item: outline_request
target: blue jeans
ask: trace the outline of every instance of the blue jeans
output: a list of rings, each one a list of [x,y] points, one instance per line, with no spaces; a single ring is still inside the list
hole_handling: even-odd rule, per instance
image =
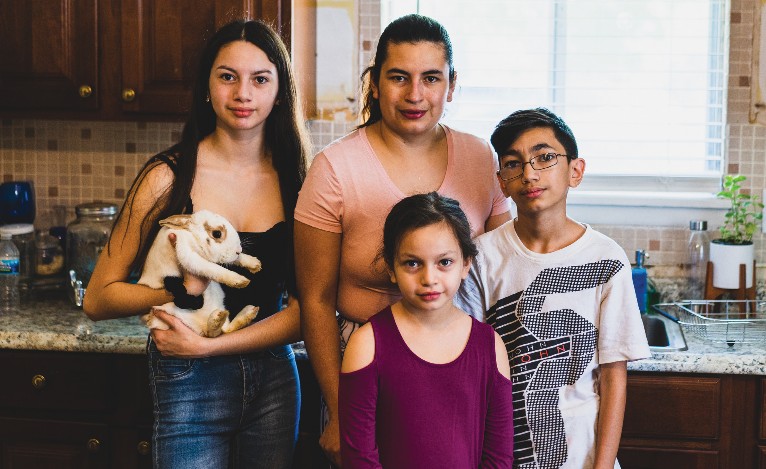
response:
[[[297,438],[300,401],[298,374],[292,349],[288,344],[257,353],[188,360],[162,356],[150,337],[147,347],[152,392],[154,405],[153,464],[156,469],[176,468],[183,469],[199,468],[210,469],[243,468],[269,469],[290,468]]]

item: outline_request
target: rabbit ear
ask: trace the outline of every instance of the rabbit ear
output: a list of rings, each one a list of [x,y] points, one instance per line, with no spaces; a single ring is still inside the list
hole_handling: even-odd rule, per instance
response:
[[[191,215],[185,214],[187,215],[174,215],[162,220],[159,222],[160,226],[165,227],[172,229],[187,229],[191,223]]]

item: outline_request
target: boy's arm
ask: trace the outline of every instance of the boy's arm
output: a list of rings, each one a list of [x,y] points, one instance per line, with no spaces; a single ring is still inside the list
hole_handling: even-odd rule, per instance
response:
[[[626,400],[627,372],[627,361],[600,364],[600,381],[599,385],[600,403],[596,437],[595,460],[594,469],[613,469],[616,459],[621,436]]]
[[[484,322],[487,305],[485,303],[483,285],[479,277],[476,259],[474,259],[471,268],[467,277],[462,281],[461,286],[454,298],[454,304],[459,308],[478,320]]]

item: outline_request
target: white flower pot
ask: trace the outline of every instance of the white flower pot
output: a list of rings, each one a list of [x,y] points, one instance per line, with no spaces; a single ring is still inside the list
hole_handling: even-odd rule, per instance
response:
[[[746,288],[751,288],[753,285],[753,274],[754,246],[752,243],[743,245],[733,245],[720,243],[716,240],[710,243],[710,260],[713,264],[713,286],[722,289],[739,289],[740,264],[746,265]]]

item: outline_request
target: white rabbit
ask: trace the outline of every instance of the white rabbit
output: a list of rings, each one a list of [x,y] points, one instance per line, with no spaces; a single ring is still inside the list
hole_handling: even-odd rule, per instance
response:
[[[153,311],[162,310],[180,319],[185,324],[202,336],[211,337],[243,328],[253,320],[258,312],[258,308],[251,305],[245,306],[231,322],[224,306],[224,294],[219,282],[231,287],[242,288],[250,284],[247,278],[217,264],[233,264],[241,266],[254,273],[261,269],[261,262],[256,258],[242,253],[239,236],[234,228],[224,217],[203,209],[190,215],[175,215],[160,221],[161,228],[147,255],[142,274],[137,283],[154,288],[164,288],[164,277],[180,277],[183,270],[211,280],[203,293],[204,305],[198,310],[181,309],[172,302],[153,307],[151,312],[141,317],[149,329],[168,330],[168,325],[154,316]],[[169,232],[176,235],[175,248],[168,238]]]

